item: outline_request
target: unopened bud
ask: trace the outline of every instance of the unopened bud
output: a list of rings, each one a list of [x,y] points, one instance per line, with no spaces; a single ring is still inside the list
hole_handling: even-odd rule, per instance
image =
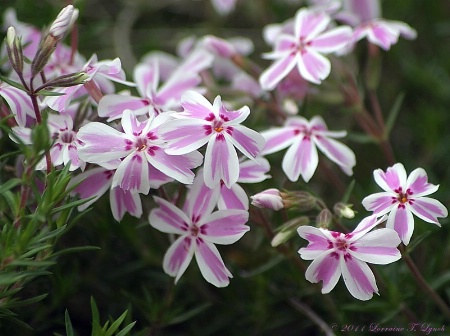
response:
[[[278,233],[275,235],[271,241],[271,245],[272,247],[276,247],[288,241],[296,232],[299,226],[309,225],[309,220],[307,216],[303,216],[290,220],[283,225],[279,228],[277,229]]]
[[[223,39],[217,37],[215,36],[209,35],[205,37],[204,36],[203,42],[202,40],[204,46],[209,50],[217,55],[218,55],[225,58],[229,58],[236,54],[238,54],[237,53],[233,45],[229,42]]]
[[[317,206],[317,199],[311,194],[307,192],[303,191],[296,191],[290,192],[282,192],[281,195],[285,207],[294,209],[302,211],[309,211]]]
[[[74,9],[72,5],[69,5],[64,8],[60,12],[55,20],[50,27],[48,32],[43,39],[39,48],[32,62],[31,67],[32,75],[33,77],[41,71],[47,63],[50,57],[56,48],[57,43],[59,42],[72,27],[74,23],[78,16],[78,10]]]
[[[74,9],[73,5],[69,5],[62,9],[55,20],[50,27],[49,34],[53,37],[58,41],[61,40],[72,27],[78,16],[78,10]]]
[[[23,62],[24,64],[22,48],[20,40],[16,35],[14,27],[10,26],[7,31],[6,40],[7,51],[10,62],[12,67],[16,72],[19,76],[23,70]]]
[[[337,203],[336,203],[333,209],[335,213],[337,216],[349,219],[353,219],[355,217],[355,213],[353,209],[351,204]]]
[[[285,99],[283,102],[283,107],[285,111],[288,115],[297,115],[298,113],[298,106],[296,102],[292,99]]]
[[[257,194],[253,196],[251,196],[252,201],[251,204],[257,207],[262,208],[268,208],[274,210],[279,210],[283,208],[284,206],[282,198],[278,189],[272,188],[273,189],[268,189]]]
[[[328,228],[328,227],[332,220],[332,214],[328,209],[324,209],[317,215],[316,220],[316,226],[319,227],[324,228]]]
[[[83,72],[75,72],[77,73],[73,73],[60,76],[53,79],[47,82],[38,89],[40,89],[52,87],[68,87],[83,84],[87,83],[85,82],[90,79],[90,76]]]

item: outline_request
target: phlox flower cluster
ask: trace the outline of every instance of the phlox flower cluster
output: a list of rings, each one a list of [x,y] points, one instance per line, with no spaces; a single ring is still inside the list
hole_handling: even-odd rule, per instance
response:
[[[80,212],[91,206],[107,191],[114,220],[121,221],[126,214],[139,218],[146,214],[151,227],[175,237],[163,258],[163,270],[178,283],[194,256],[204,280],[218,287],[227,286],[232,276],[216,246],[237,243],[252,226],[247,185],[260,183],[271,178],[269,173],[274,165],[279,166],[292,186],[312,181],[318,166],[320,152],[347,176],[352,176],[357,162],[354,152],[346,143],[347,130],[330,130],[322,115],[306,116],[296,114],[306,95],[318,95],[321,84],[329,79],[335,62],[341,62],[362,38],[388,51],[400,37],[415,38],[415,31],[405,23],[382,19],[377,1],[330,1],[311,1],[311,6],[301,8],[287,21],[266,26],[262,35],[272,50],[261,56],[273,63],[256,75],[248,70],[246,60],[253,50],[252,41],[242,37],[227,39],[210,35],[202,37],[191,36],[180,43],[177,55],[154,51],[143,56],[133,70],[131,82],[127,79],[119,58],[100,60],[95,54],[87,58],[61,42],[79,14],[71,5],[62,12],[45,36],[35,28],[18,21],[13,11],[5,12],[5,20],[22,37],[24,56],[35,61],[30,64],[15,63],[2,69],[9,73],[8,81],[0,83],[0,95],[8,107],[12,122],[10,138],[17,143],[33,146],[33,130],[41,121],[35,109],[45,111],[49,150],[41,152],[42,158],[32,167],[39,171],[48,171],[66,166],[74,174],[69,186],[72,195],[86,201],[77,208]],[[314,283],[323,281],[322,293],[329,293],[335,286],[341,275],[351,295],[360,300],[369,300],[378,290],[374,276],[367,263],[384,265],[402,258],[397,245],[409,243],[414,229],[414,215],[425,221],[439,225],[438,219],[448,215],[444,204],[427,197],[439,188],[429,182],[425,171],[419,167],[408,176],[402,164],[398,163],[384,171],[374,170],[375,181],[384,191],[366,197],[361,203],[372,215],[362,219],[351,233],[342,233],[328,229],[331,220],[319,227],[303,225],[295,229],[302,238],[308,240],[308,246],[299,249],[300,257],[312,261],[306,272],[306,279]],[[252,204],[257,207],[279,210],[292,206],[302,210],[317,209],[318,197],[271,188],[251,196]],[[220,15],[227,15],[236,7],[237,0],[212,0],[211,4]],[[32,95],[38,99],[33,105],[28,93],[10,83],[19,80],[49,92]],[[49,55],[38,56],[45,51],[39,41],[49,41],[58,44]],[[282,100],[275,117],[269,117],[272,100]],[[286,150],[280,163],[271,161],[274,153]],[[14,47],[13,31],[9,30],[7,53]],[[257,120],[270,120],[274,123],[261,126]],[[144,198],[153,205],[151,209],[144,209]],[[127,90],[117,91],[116,83],[126,86]],[[39,67],[39,61],[46,57],[46,63]],[[386,227],[375,229],[386,221]]]

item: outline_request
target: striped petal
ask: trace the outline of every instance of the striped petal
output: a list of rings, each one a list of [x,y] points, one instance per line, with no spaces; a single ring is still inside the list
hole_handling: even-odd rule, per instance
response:
[[[116,187],[111,189],[110,194],[110,203],[113,216],[116,220],[120,222],[127,211],[131,215],[137,218],[141,217],[143,212],[142,209],[142,205],[140,197],[138,193],[133,193],[129,191],[121,189],[120,187]]]
[[[210,188],[215,188],[219,183],[221,179],[229,189],[233,184],[237,182],[239,175],[239,163],[236,151],[231,143],[227,141],[225,137],[220,133],[210,139],[206,151],[204,165],[204,172],[205,184]]]
[[[140,152],[136,151],[125,158],[119,166],[116,171],[113,178],[112,187],[120,186],[120,188],[134,192],[139,192],[147,195],[150,189],[150,185],[148,177],[148,162],[145,156]]]
[[[352,175],[352,169],[356,163],[356,158],[354,152],[347,146],[333,139],[321,136],[314,136],[313,138],[316,145],[329,159],[337,164],[343,168],[344,173],[351,173],[348,175]]]
[[[149,219],[150,225],[161,232],[170,233],[181,235],[186,234],[186,232],[190,222],[190,220],[185,213],[173,204],[159,197],[154,196],[153,198],[156,203],[159,207],[154,209],[150,212]]]
[[[209,114],[213,112],[213,107],[211,103],[201,94],[191,90],[184,93],[181,99],[181,104],[185,110],[181,114],[186,117],[202,119],[206,118]]]
[[[366,197],[362,200],[362,204],[367,211],[372,211],[379,216],[383,215],[387,213],[394,207],[397,202],[393,203],[393,199],[396,200],[397,196],[396,194],[385,192],[381,192],[370,195]]]
[[[309,226],[300,226],[297,230],[298,234],[309,242],[308,246],[306,248],[302,248],[298,251],[302,259],[307,260],[312,260],[317,258],[321,255],[326,251],[329,250],[329,240],[323,233],[323,231],[317,228]]]
[[[317,52],[309,48],[298,58],[298,62],[297,64],[299,73],[304,79],[308,81],[316,84],[320,84],[325,78],[327,78],[331,71],[331,64],[329,60]]]
[[[313,142],[310,138],[304,137],[302,138],[298,138],[294,143],[287,151],[283,159],[282,166],[283,170],[291,182],[296,182],[301,174],[305,182],[308,182],[312,177],[318,165],[318,156],[316,148]]]
[[[377,264],[386,264],[394,262],[400,259],[401,255],[397,247],[401,242],[399,236],[393,229],[383,228],[368,233],[356,241],[353,245],[354,249],[350,249],[349,253],[353,256],[365,262]]]
[[[126,149],[126,141],[129,141],[126,136],[126,135],[104,124],[97,122],[91,122],[81,127],[76,137],[83,143],[78,148],[78,154],[81,159],[86,162],[97,163],[102,163],[125,157],[130,151]]]
[[[342,271],[342,275],[347,288],[352,296],[360,300],[366,301],[372,298],[374,293],[378,293],[378,289],[376,283],[375,278],[371,270],[368,265],[364,262],[348,255],[348,256],[340,258],[340,266]]]
[[[148,161],[151,165],[168,176],[184,184],[190,184],[194,181],[195,174],[190,170],[197,167],[202,164],[202,155],[197,151],[192,152],[184,155],[168,155],[161,147],[151,146],[145,154]]]
[[[185,154],[196,150],[206,144],[211,137],[210,133],[204,128],[211,123],[204,120],[192,119],[179,119],[177,120],[169,121],[161,126],[159,129],[159,134],[168,144],[166,150],[167,154],[176,155]]]
[[[395,230],[398,234],[400,238],[405,245],[408,245],[414,230],[414,219],[410,209],[399,206],[395,206],[390,213],[385,227]]]
[[[375,170],[373,174],[374,174],[374,178],[377,184],[384,190],[389,192],[394,190],[400,187],[404,188],[406,186],[407,176],[406,171],[404,167],[401,163],[397,163],[391,167],[387,168],[386,172],[380,169]]]
[[[436,225],[440,226],[437,217],[448,217],[448,211],[446,207],[440,202],[431,198],[425,197],[421,197],[413,200],[412,204],[408,204],[407,206],[412,212],[414,214],[418,217],[427,222],[436,224]]]
[[[296,53],[292,53],[285,56],[277,60],[264,71],[259,78],[259,82],[262,88],[269,91],[274,89],[282,79],[286,77],[289,73],[295,66],[299,58]]]
[[[316,258],[314,260],[307,269],[305,273],[306,279],[312,283],[323,281],[322,293],[325,294],[330,292],[336,285],[339,279],[341,274],[341,270],[339,266],[339,257],[330,250],[323,253]]]
[[[229,282],[229,278],[232,278],[232,275],[229,270],[225,266],[221,257],[217,249],[214,244],[205,241],[201,241],[197,240],[196,245],[195,257],[201,272],[205,280],[217,287],[224,287],[228,286]]]
[[[408,188],[413,194],[415,198],[421,196],[425,196],[433,193],[437,191],[439,187],[438,185],[434,185],[428,182],[428,177],[426,171],[422,168],[418,168],[413,171],[409,175],[406,183]]]
[[[242,187],[237,183],[232,185],[230,189],[226,188],[223,184],[220,189],[220,197],[217,205],[219,210],[230,209],[234,209],[249,210],[249,199],[246,193]]]
[[[295,134],[295,129],[292,127],[283,127],[281,128],[275,128],[262,132],[261,134],[265,139],[265,145],[263,150],[262,155],[270,154],[281,150],[291,145],[297,138]]]
[[[179,282],[178,281],[189,265],[191,261],[194,254],[195,243],[192,242],[190,237],[181,236],[170,246],[166,253],[164,257],[163,264],[163,268],[166,273],[171,276],[175,278],[175,283]]]
[[[219,210],[201,220],[205,223],[200,225],[202,232],[204,231],[202,237],[212,243],[227,245],[232,244],[239,240],[250,228],[245,224],[248,220],[249,215],[248,211],[236,209]]]
[[[250,159],[254,159],[257,155],[258,156],[264,147],[265,141],[264,137],[257,132],[244,126],[237,125],[232,127],[233,129],[230,136],[227,132],[223,133],[227,141],[229,141],[247,157]]]

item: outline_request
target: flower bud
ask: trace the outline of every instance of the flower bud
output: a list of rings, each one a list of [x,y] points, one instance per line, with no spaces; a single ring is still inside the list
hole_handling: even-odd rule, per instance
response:
[[[61,40],[72,27],[78,16],[78,10],[74,9],[73,5],[69,5],[62,9],[55,20],[50,27],[49,34],[58,41]]]
[[[316,226],[319,227],[324,228],[328,228],[328,227],[332,220],[332,214],[328,209],[324,209],[317,215],[316,220]]]
[[[315,197],[311,194],[307,192],[303,191],[294,191],[292,192],[282,192],[281,195],[285,207],[295,209],[302,211],[309,211],[317,206],[317,201]]]
[[[277,189],[271,188],[273,189],[268,189],[257,194],[253,196],[251,196],[252,201],[251,204],[257,207],[262,208],[268,208],[274,210],[279,210],[283,208],[284,206],[282,198],[280,194],[280,191]]]
[[[349,219],[353,219],[355,217],[355,213],[353,209],[351,204],[337,203],[336,203],[333,209],[335,214],[340,217],[341,217]]]
[[[8,56],[12,67],[16,72],[19,76],[23,70],[23,62],[24,64],[22,48],[19,38],[16,35],[14,27],[10,26],[7,31],[6,40],[6,44]]]
[[[278,229],[279,232],[273,237],[271,241],[271,245],[272,247],[276,247],[286,242],[297,232],[297,228],[301,226],[308,225],[309,221],[308,217],[304,216],[300,217],[298,217],[287,222]]]
[[[217,37],[215,36],[209,35],[205,37],[204,36],[203,42],[202,40],[204,46],[209,50],[217,55],[218,55],[225,58],[229,58],[236,54],[238,54],[237,53],[233,45],[229,42],[223,39]]]
[[[56,48],[57,43],[59,42],[72,27],[74,23],[78,16],[78,10],[74,9],[73,5],[69,5],[64,8],[60,12],[55,20],[50,27],[48,32],[43,39],[39,48],[31,64],[32,76],[36,76],[44,67],[47,63],[50,57]]]
[[[298,107],[298,106],[294,100],[292,99],[285,99],[283,102],[283,108],[285,112],[289,115],[294,116],[292,115],[297,115],[299,110]]]
[[[83,84],[87,83],[85,82],[90,79],[90,76],[83,72],[75,72],[77,73],[72,73],[60,76],[53,79],[47,82],[42,86],[39,89],[47,88],[52,87],[68,87]]]

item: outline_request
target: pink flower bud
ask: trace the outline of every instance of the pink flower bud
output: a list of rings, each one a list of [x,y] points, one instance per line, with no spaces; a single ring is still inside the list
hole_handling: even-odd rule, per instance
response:
[[[236,50],[233,45],[229,42],[223,39],[211,35],[207,36],[203,39],[203,45],[210,51],[220,56],[225,58],[229,58],[236,54]]]
[[[273,189],[268,189],[257,194],[253,196],[251,196],[252,202],[251,204],[257,207],[264,208],[268,208],[274,210],[279,210],[283,208],[284,208],[284,206],[282,198],[279,190],[272,188]]]
[[[78,16],[78,10],[74,9],[73,5],[69,5],[62,9],[55,20],[52,24],[49,30],[49,34],[53,36],[56,40],[61,40],[64,36],[72,27],[74,23]]]

